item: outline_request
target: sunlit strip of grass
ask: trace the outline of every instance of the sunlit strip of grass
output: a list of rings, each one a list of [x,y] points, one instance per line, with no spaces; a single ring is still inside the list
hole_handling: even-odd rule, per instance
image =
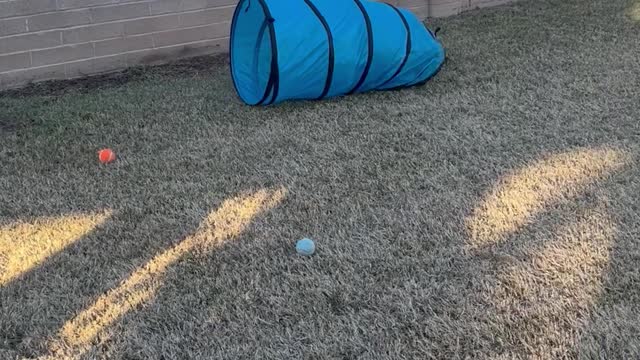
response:
[[[628,9],[627,14],[629,18],[633,21],[638,22],[640,22],[640,1],[634,1]]]
[[[538,214],[553,203],[567,200],[576,196],[588,185],[621,168],[627,160],[624,152],[614,149],[604,147],[592,149],[581,149],[555,155],[535,162],[506,176],[486,196],[467,221],[470,236],[468,245],[472,248],[486,246],[500,242],[503,238],[515,232],[528,223]]]
[[[21,221],[0,227],[0,286],[8,283],[42,263],[48,258],[86,235],[106,221],[111,215],[110,211],[96,213],[84,214],[70,214],[53,217],[47,217],[37,218],[32,221]]]
[[[217,245],[224,241],[238,236],[251,222],[255,216],[276,206],[283,200],[286,192],[283,188],[273,191],[261,190],[248,196],[240,196],[226,201],[203,222],[195,234],[185,239],[173,247],[159,254],[136,270],[117,287],[101,296],[91,305],[65,324],[59,332],[60,337],[71,347],[81,351],[91,344],[98,334],[110,326],[120,318],[151,299],[162,284],[162,275],[182,257],[197,247],[213,245]]]

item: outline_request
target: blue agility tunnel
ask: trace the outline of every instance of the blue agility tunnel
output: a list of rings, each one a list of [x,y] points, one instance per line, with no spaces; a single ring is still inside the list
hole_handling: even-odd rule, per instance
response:
[[[444,49],[434,36],[412,12],[383,3],[361,0],[240,0],[234,14],[231,27],[230,50],[231,73],[236,90],[240,98],[249,105],[268,105],[291,99],[318,99],[373,90],[383,90],[410,86],[424,83],[438,72],[444,61]]]

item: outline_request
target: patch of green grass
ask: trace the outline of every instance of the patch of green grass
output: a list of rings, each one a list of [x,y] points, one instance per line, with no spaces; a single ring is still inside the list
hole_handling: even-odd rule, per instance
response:
[[[125,76],[67,84],[46,84],[0,96],[0,358],[85,355],[90,358],[451,358],[528,357],[637,358],[640,354],[640,272],[637,265],[640,254],[640,166],[640,70],[640,25],[628,16],[633,1],[537,0],[434,21],[450,58],[440,74],[424,86],[400,91],[371,93],[318,102],[294,102],[266,108],[244,107],[235,96],[226,65],[218,59],[200,59],[165,67],[130,70]],[[318,250],[311,259],[295,255],[295,240],[307,236],[316,239]],[[113,147],[119,160],[107,166],[97,164],[97,149]]]

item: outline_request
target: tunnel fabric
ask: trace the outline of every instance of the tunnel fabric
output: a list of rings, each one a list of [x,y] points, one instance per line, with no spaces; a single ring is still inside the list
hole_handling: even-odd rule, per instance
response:
[[[412,86],[426,82],[440,70],[445,58],[445,51],[441,44],[416,16],[408,10],[384,3],[362,0],[240,0],[236,8],[231,25],[230,52],[231,74],[236,91],[241,99],[249,105],[267,105],[293,99],[319,99],[374,90],[384,90]]]

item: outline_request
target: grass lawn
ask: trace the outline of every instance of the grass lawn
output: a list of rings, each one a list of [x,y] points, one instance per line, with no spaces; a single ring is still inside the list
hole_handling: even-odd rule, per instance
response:
[[[204,58],[162,67],[129,71],[122,75],[68,83],[52,83],[0,94],[0,357],[163,359],[275,358],[280,359],[639,358],[640,349],[640,3],[636,0],[534,0],[434,21],[450,58],[440,74],[424,86],[400,91],[370,93],[319,102],[292,102],[268,108],[245,107],[235,96],[224,57]],[[308,258],[295,255],[295,240],[304,237],[316,239],[318,253]],[[96,151],[111,146],[119,159],[106,167],[97,163]]]

